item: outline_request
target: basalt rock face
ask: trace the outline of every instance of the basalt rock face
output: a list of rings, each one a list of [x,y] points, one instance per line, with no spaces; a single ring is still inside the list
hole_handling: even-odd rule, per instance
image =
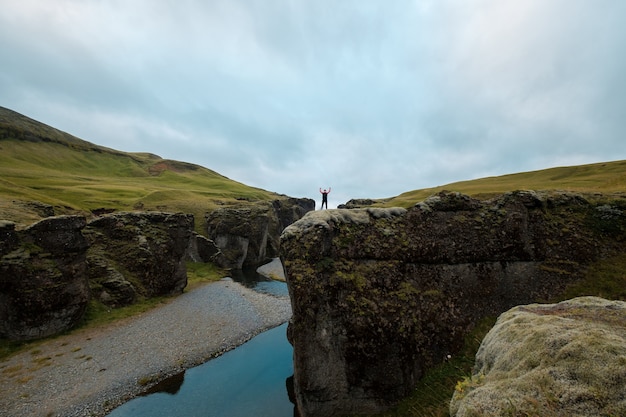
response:
[[[89,266],[89,278],[94,295],[107,305],[118,306],[132,303],[138,295],[149,297],[181,293],[187,283],[185,260],[190,241],[193,235],[193,215],[179,213],[175,214],[158,212],[127,212],[107,215],[89,222],[84,234],[91,244],[87,259]]]
[[[23,230],[17,231],[12,222],[0,222],[0,337],[15,340],[29,340],[48,336],[65,330],[75,325],[83,315],[90,297],[89,286],[86,276],[86,265],[85,260],[88,244],[81,232],[86,224],[85,218],[80,216],[60,216],[42,220]]]
[[[277,257],[279,253],[280,235],[284,228],[300,218],[307,212],[315,209],[315,200],[305,199],[288,198],[288,199],[219,208],[206,215],[208,237],[219,247],[220,253],[214,258],[219,265],[226,268],[240,269],[245,266],[256,266],[271,258]]]
[[[595,297],[581,297],[555,304],[536,304],[515,307],[500,316],[496,324],[484,339],[477,354],[473,375],[457,385],[450,407],[450,415],[456,417],[517,415],[522,416],[626,416],[626,399],[624,395],[626,380],[626,303],[621,301],[610,301]]]
[[[193,215],[154,212],[109,214],[87,223],[83,216],[60,216],[46,218],[23,230],[17,230],[14,223],[0,220],[0,338],[15,340],[27,340],[49,336],[72,328],[82,318],[91,296],[112,307],[132,304],[139,295],[146,297],[181,293],[187,282],[185,261],[193,228]]]
[[[279,227],[279,238],[281,232],[287,227],[304,216],[307,212],[315,210],[315,201],[311,199],[301,198],[288,198],[280,200],[275,200],[271,203],[278,219]]]
[[[587,265],[602,256],[624,249],[626,218],[622,209],[608,205],[597,207],[578,195],[560,194],[544,195],[532,192],[515,192],[487,201],[479,201],[457,193],[441,193],[409,209],[343,209],[311,212],[286,229],[281,236],[281,256],[291,297],[293,313],[288,335],[294,347],[294,379],[297,404],[303,417],[322,417],[346,414],[367,414],[381,411],[411,393],[424,371],[461,347],[464,338],[478,320],[486,316],[496,316],[514,306],[551,298],[584,274]]]
[[[218,256],[222,256],[220,250],[213,241],[204,236],[193,231],[187,252],[187,259],[194,262],[210,262],[215,263]]]

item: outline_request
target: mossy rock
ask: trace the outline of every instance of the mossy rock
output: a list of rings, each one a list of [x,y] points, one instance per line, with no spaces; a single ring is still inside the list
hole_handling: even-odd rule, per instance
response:
[[[621,416],[626,415],[626,400],[623,395],[626,384],[626,302],[610,301],[595,297],[581,297],[556,304],[544,305],[538,304],[516,307],[501,315],[493,329],[486,336],[476,356],[475,370],[472,376],[458,384],[449,409],[452,417],[493,416],[536,416],[552,417]]]

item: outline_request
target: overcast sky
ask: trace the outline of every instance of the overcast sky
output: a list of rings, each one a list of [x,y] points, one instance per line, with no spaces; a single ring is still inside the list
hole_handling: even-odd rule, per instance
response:
[[[296,197],[311,197],[320,202],[319,187],[333,187],[328,201],[331,208],[352,198],[381,198],[461,180],[561,166],[626,159],[626,0],[417,0],[0,0],[0,104],[96,144],[131,152],[151,152],[162,157],[199,164],[245,184]]]

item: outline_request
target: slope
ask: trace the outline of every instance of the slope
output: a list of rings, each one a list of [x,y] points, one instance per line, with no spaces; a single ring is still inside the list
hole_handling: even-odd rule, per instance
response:
[[[436,187],[409,191],[395,197],[378,201],[377,205],[409,207],[431,195],[444,190],[460,192],[478,198],[488,198],[505,192],[517,190],[558,190],[578,192],[586,194],[602,193],[607,194],[626,193],[626,160],[616,161],[574,166],[562,167],[490,177],[453,183]]]
[[[99,146],[75,137],[0,106],[0,219],[6,219],[21,224],[27,224],[41,217],[41,207],[52,206],[55,214],[84,213],[113,210],[129,210],[133,209],[192,212],[199,220],[207,210],[219,205],[280,198],[277,194],[242,184],[201,166],[182,162],[163,159],[156,155],[145,153],[126,153]]]

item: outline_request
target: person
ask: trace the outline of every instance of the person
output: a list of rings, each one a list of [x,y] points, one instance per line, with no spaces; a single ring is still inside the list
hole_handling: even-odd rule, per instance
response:
[[[331,188],[329,187],[328,186],[328,190],[320,188],[320,192],[322,195],[322,202],[321,209],[325,207],[323,206],[326,205],[326,209],[328,209],[328,204],[327,195],[331,192]]]

